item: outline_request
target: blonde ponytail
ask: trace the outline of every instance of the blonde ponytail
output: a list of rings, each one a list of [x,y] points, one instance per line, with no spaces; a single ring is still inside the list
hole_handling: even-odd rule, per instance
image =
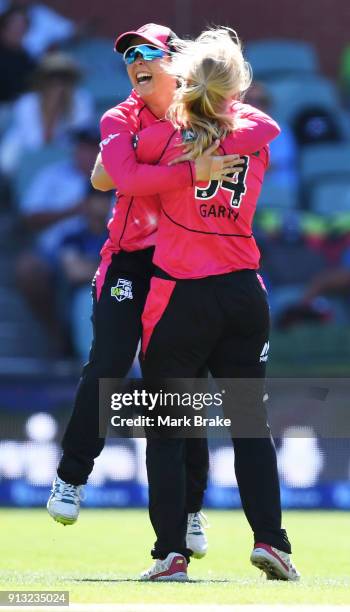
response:
[[[195,41],[176,41],[177,52],[174,56],[168,70],[179,79],[179,87],[176,91],[173,102],[168,111],[168,117],[177,128],[185,128],[193,131],[193,139],[188,144],[193,158],[198,157],[215,139],[222,139],[234,129],[232,112],[230,107],[232,99],[238,99],[251,83],[251,66],[244,61],[240,42],[236,33],[228,28],[218,28],[205,31]]]

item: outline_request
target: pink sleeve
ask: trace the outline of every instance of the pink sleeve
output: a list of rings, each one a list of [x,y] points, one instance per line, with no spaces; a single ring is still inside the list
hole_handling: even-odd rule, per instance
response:
[[[261,111],[249,105],[238,102],[234,104],[233,109],[237,113],[239,118],[237,127],[232,134],[233,144],[237,139],[237,146],[235,146],[235,153],[240,154],[251,154],[261,149],[278,136],[281,130],[276,122],[270,117]]]
[[[151,195],[193,186],[195,178],[194,173],[194,163],[184,162],[173,166],[142,164],[137,162],[132,139],[133,135],[128,124],[126,115],[121,111],[114,108],[112,112],[108,111],[102,118],[100,123],[102,140],[101,145],[101,154],[104,167],[113,180],[118,190],[125,195],[144,196]]]

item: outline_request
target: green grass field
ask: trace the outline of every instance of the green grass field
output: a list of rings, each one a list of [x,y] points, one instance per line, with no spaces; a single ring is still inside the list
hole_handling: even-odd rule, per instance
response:
[[[191,562],[190,567],[191,582],[184,584],[146,584],[138,581],[138,574],[150,564],[149,551],[153,538],[146,511],[120,510],[95,511],[83,509],[78,524],[65,527],[53,522],[44,510],[0,510],[1,537],[0,546],[0,589],[56,589],[69,590],[72,603],[215,603],[219,604],[274,603],[301,604],[299,603],[350,604],[350,517],[348,513],[328,512],[285,512],[285,523],[294,548],[294,560],[303,577],[300,583],[267,582],[248,561],[252,542],[249,529],[241,512],[207,512],[211,527],[208,531],[210,549],[205,559]]]

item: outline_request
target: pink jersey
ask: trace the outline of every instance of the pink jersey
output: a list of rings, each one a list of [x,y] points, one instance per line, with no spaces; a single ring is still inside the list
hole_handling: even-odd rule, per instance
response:
[[[174,188],[180,186],[184,188],[192,185],[193,177],[192,164],[188,163],[181,164],[175,168],[152,166],[136,163],[135,152],[137,133],[158,121],[157,117],[151,112],[134,90],[126,101],[107,111],[103,116],[100,123],[102,137],[101,150],[103,163],[105,168],[117,187],[117,202],[114,208],[112,217],[108,224],[109,236],[101,252],[102,259],[109,258],[111,254],[120,250],[129,251],[141,250],[154,245],[159,213],[159,199],[154,195],[169,187]]]
[[[221,146],[220,154],[229,154],[238,153],[244,158],[244,171],[235,176],[235,183],[212,181],[160,194],[162,212],[159,221],[154,263],[176,279],[198,278],[245,269],[258,269],[260,254],[252,232],[253,219],[265,172],[269,159],[268,142],[274,139],[280,132],[278,125],[269,117],[260,111],[248,105],[236,102],[233,106],[236,117],[236,130],[226,138]],[[189,132],[179,133],[169,122],[160,121],[153,126],[142,131],[139,135],[137,146],[137,156],[140,161],[148,164],[156,161],[165,165],[172,159],[179,155],[179,144],[192,136]]]

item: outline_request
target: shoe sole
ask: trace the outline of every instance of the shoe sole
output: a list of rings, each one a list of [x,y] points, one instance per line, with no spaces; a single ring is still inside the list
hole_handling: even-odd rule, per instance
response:
[[[49,514],[53,520],[65,526],[74,524],[77,520],[77,518],[65,517],[67,516],[60,515],[56,515],[52,514],[49,508],[47,506],[47,510]]]
[[[201,559],[205,557],[207,553],[207,550],[203,552],[195,551],[192,550],[192,554],[191,557],[195,559]]]
[[[66,517],[60,516],[56,516],[50,515],[55,521],[65,526],[69,525],[73,525],[77,520],[78,519],[71,519]]]
[[[257,567],[258,569],[262,571],[266,574],[267,580],[291,581],[293,582],[299,580],[299,578],[294,580],[287,577],[270,559],[265,556],[261,554],[256,554],[253,556],[251,556],[250,560],[253,566]]]
[[[184,582],[189,581],[188,575],[184,573],[180,572],[182,573],[176,573],[169,576],[161,576],[154,578],[145,579],[141,579],[142,581],[155,582]]]

